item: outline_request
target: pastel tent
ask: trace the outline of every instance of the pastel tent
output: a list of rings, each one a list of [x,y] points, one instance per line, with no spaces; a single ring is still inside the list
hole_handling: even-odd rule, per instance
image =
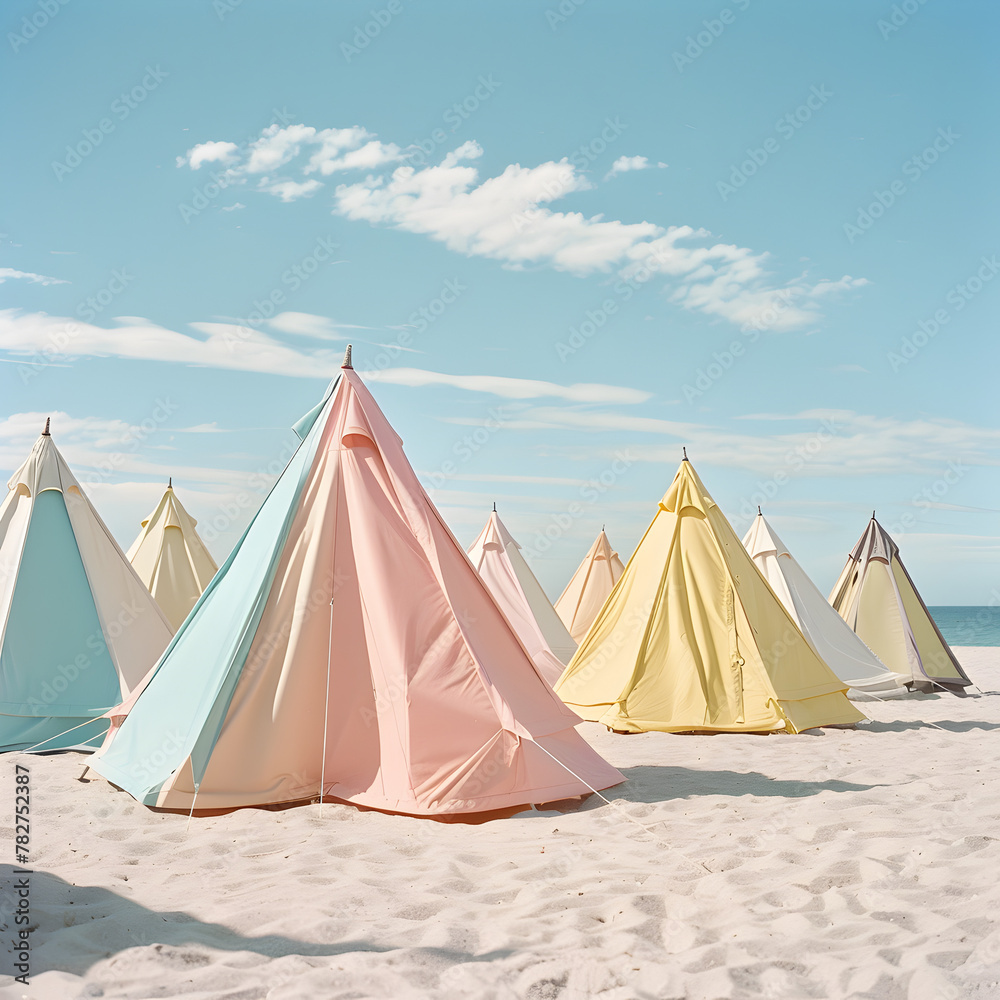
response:
[[[574,641],[578,643],[583,639],[623,571],[624,567],[617,553],[612,548],[603,528],[554,606]]]
[[[640,543],[603,608],[556,687],[556,691],[577,714],[619,731],[761,731],[783,729],[793,732],[824,725],[855,723],[865,717],[846,698],[846,687],[813,650],[767,584],[686,458]]]
[[[150,669],[169,641],[173,631],[81,488],[50,437],[49,422],[28,457],[8,482],[9,493],[0,507],[0,749],[29,748],[42,743],[45,750],[80,744],[101,736],[109,725],[103,714],[124,699]]]
[[[421,815],[480,813],[579,796],[624,780],[572,728],[577,721],[541,677],[408,464],[399,439],[348,361],[321,403],[295,425],[302,442],[250,525],[185,622],[138,697],[115,718],[115,729],[92,766],[145,804],[185,811],[295,802],[325,796],[387,811]]]
[[[556,681],[576,649],[576,645],[521,553],[521,547],[512,537],[494,509],[484,529],[467,551],[470,559],[542,675],[551,684]]]
[[[942,688],[960,694],[971,682],[939,630],[900,559],[898,547],[872,514],[872,519],[848,558],[846,566],[830,595],[829,602],[846,622],[889,668],[907,677],[913,689],[926,692]]]
[[[834,610],[792,555],[763,515],[759,513],[743,540],[743,544],[759,570],[812,647],[841,680],[857,691],[871,692],[881,697],[897,691],[911,680],[908,672],[905,676],[889,670]]]
[[[174,628],[178,628],[219,568],[196,530],[196,522],[181,504],[173,489],[171,481],[155,509],[141,524],[141,530],[127,554],[128,559]]]

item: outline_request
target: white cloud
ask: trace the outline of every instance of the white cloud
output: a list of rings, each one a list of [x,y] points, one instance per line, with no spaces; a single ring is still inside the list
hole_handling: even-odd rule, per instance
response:
[[[246,206],[242,203],[238,201],[232,205],[226,206],[221,206],[221,211],[228,212],[245,209]]]
[[[198,170],[204,163],[224,163],[233,159],[238,152],[239,148],[236,143],[225,141],[210,141],[195,146],[188,150],[186,154],[176,159],[178,167],[187,165],[194,170]]]
[[[646,156],[624,156],[624,155],[615,160],[605,178],[609,179],[619,174],[632,171],[639,171],[648,169],[652,166]]]
[[[11,268],[0,267],[0,284],[11,279],[22,280],[47,286],[47,285],[70,283],[64,280],[31,272],[26,272]]]
[[[188,324],[199,336],[172,331],[139,317],[118,317],[116,328],[103,328],[68,318],[0,309],[0,350],[37,361],[44,344],[58,345],[60,358],[107,356],[131,360],[163,361],[195,366],[313,378],[334,376],[339,370],[344,355],[339,348],[300,350],[275,340],[259,330],[233,323],[195,322]],[[368,381],[418,387],[442,385],[514,399],[552,397],[581,402],[637,404],[651,397],[650,393],[626,387],[582,384],[567,386],[542,381],[494,376],[455,375],[410,368],[389,369],[359,373]],[[282,325],[317,329],[324,319],[306,314],[280,314]]]
[[[280,197],[283,202],[290,202],[300,198],[310,196],[323,187],[322,183],[314,179],[303,182],[297,182],[290,180],[271,181],[267,178],[262,178],[257,188]]]
[[[347,338],[338,331],[338,325],[327,317],[301,312],[287,311],[276,315],[266,324],[271,328],[280,332],[317,339],[342,341]],[[348,328],[358,328],[351,325],[344,325]]]
[[[681,307],[742,325],[777,331],[801,328],[817,321],[821,301],[867,284],[859,278],[811,281],[804,275],[782,283],[774,280],[768,254],[729,244],[711,244],[709,232],[684,225],[663,226],[649,221],[630,222],[552,209],[551,203],[591,188],[590,181],[565,159],[527,167],[511,163],[498,175],[482,179],[472,162],[483,156],[482,146],[471,140],[444,155],[439,165],[386,167],[408,157],[396,144],[383,142],[361,126],[320,130],[301,124],[283,128],[273,124],[243,151],[226,173],[237,180],[263,174],[257,189],[289,202],[315,193],[321,185],[319,180],[272,179],[271,172],[281,168],[326,176],[349,170],[368,170],[365,178],[336,186],[333,212],[346,218],[423,235],[458,253],[495,259],[508,269],[543,266],[580,275],[616,272],[627,280],[643,280],[656,272],[673,281],[671,300]],[[622,156],[615,161],[608,176],[654,167],[646,156]]]

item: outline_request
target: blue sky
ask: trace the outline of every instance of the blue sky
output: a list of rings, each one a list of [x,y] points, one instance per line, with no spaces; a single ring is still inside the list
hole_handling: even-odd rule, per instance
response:
[[[91,5],[53,1],[3,5],[4,212],[0,221],[0,467],[15,469],[51,412],[55,439],[126,547],[170,474],[218,558],[226,554],[289,454],[289,426],[317,400],[348,343],[422,478],[463,544],[478,534],[493,500],[554,598],[603,523],[623,556],[630,554],[675,471],[683,446],[740,534],[758,502],[824,591],[876,508],[929,603],[989,604],[1000,585],[1000,427],[996,414],[998,268],[994,46],[1000,11],[984,2],[652,3],[277,3],[199,0]]]

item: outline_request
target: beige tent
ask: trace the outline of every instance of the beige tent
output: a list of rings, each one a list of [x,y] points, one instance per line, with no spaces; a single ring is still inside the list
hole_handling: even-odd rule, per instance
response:
[[[574,641],[578,644],[583,639],[625,568],[617,553],[612,548],[603,528],[554,606]]]
[[[577,714],[619,731],[799,731],[824,725],[856,723],[865,717],[846,698],[846,686],[812,649],[756,567],[730,525],[704,487],[690,463],[684,459],[653,520],[603,608],[556,687],[556,691]]]
[[[511,535],[497,514],[495,508],[482,532],[468,550],[470,559],[543,677],[551,684],[560,676],[576,649],[576,645],[520,551],[521,547]]]
[[[174,493],[171,481],[158,504],[148,519],[141,522],[142,529],[126,556],[176,631],[180,626],[217,571],[218,567],[196,530],[197,521],[189,515]]]
[[[898,547],[872,514],[867,529],[849,556],[847,563],[829,598],[830,604],[889,669],[911,677],[911,689],[925,692],[944,689],[960,694],[971,682],[941,634],[900,559]]]

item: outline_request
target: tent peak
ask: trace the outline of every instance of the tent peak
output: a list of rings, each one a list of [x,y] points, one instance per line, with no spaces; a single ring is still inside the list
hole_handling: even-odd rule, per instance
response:
[[[43,430],[42,436],[50,437],[50,424],[51,418],[47,416],[45,426]]]
[[[352,345],[348,344],[346,348],[344,359],[342,364],[342,368],[353,369],[352,360]]]

